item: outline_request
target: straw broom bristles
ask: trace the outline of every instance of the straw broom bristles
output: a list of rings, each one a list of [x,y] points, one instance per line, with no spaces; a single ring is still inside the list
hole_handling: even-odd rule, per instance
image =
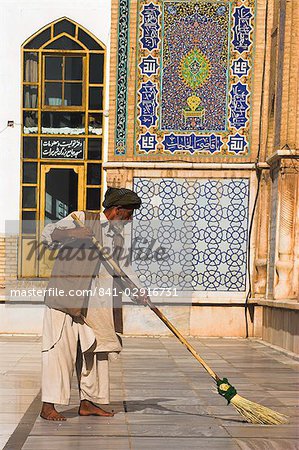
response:
[[[227,399],[228,403],[233,405],[238,412],[246,421],[254,424],[275,425],[284,424],[288,422],[288,417],[262,405],[251,401],[239,395],[235,389],[228,381],[225,377],[223,380],[217,380],[218,389],[218,393],[222,396]]]
[[[275,425],[284,424],[288,422],[288,417],[271,409],[242,397],[237,393],[231,400],[230,402],[238,412],[246,421],[254,424]]]

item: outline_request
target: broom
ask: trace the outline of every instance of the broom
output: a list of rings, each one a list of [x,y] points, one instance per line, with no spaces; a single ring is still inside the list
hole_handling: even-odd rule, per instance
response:
[[[219,394],[227,400],[227,404],[231,404],[246,421],[255,424],[274,425],[283,424],[288,422],[288,417],[271,409],[257,403],[251,401],[239,395],[234,386],[232,386],[226,378],[221,379],[196,351],[193,347],[159,309],[152,303],[150,299],[147,299],[147,304],[150,308],[187,349],[193,356],[203,367],[213,379],[216,382]],[[103,247],[93,235],[92,242],[95,246],[101,255],[115,272],[119,276],[120,276],[131,291],[138,288],[112,258],[103,254]],[[74,220],[76,225],[80,227],[84,227],[84,225],[74,213],[70,214]]]

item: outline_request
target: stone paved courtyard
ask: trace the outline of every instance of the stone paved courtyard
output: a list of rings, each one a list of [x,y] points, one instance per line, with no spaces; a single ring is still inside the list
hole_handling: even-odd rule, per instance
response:
[[[269,449],[286,450],[298,448],[298,424],[299,420],[298,395],[299,378],[298,373],[299,363],[257,341],[236,339],[190,339],[200,353],[221,376],[227,376],[232,384],[236,386],[240,394],[271,407],[290,416],[290,424],[275,427],[251,425],[243,422],[239,415],[216,392],[207,374],[175,338],[124,338],[124,349],[119,360],[111,364],[111,386],[112,402],[108,409],[113,409],[117,413],[114,418],[77,417],[78,398],[74,379],[71,405],[62,408],[68,420],[63,423],[50,423],[38,418],[40,403],[40,337],[9,337],[1,336],[0,341],[0,376],[1,382],[0,447],[6,449],[44,450],[60,449],[171,450],[203,449],[221,450],[244,449]]]

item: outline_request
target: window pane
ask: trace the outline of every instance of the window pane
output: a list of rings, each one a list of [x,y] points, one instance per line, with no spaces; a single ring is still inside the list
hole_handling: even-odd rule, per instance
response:
[[[90,57],[90,64],[89,62],[90,70],[90,83],[97,83],[102,84],[103,82],[103,73],[104,59],[104,55],[102,54],[91,54]]]
[[[38,106],[38,90],[37,86],[24,86],[23,105],[24,108],[37,108]]]
[[[67,57],[69,56],[65,57],[65,80],[81,80],[83,79],[82,72],[82,58],[80,57]]]
[[[89,210],[99,210],[100,208],[100,189],[90,188],[88,188],[87,191],[87,203],[86,203],[88,211]]]
[[[37,181],[37,163],[33,162],[23,162],[23,183],[36,183]]]
[[[50,27],[40,33],[35,37],[27,44],[26,44],[24,48],[34,48],[38,49],[51,38],[51,32]]]
[[[29,82],[37,82],[38,80],[38,57],[37,53],[29,52],[24,52],[24,81]]]
[[[82,83],[65,83],[64,88],[65,89],[64,94],[64,105],[67,106],[82,106]]]
[[[62,80],[62,75],[63,59],[62,57],[58,57],[46,56],[45,59],[45,79],[50,80]]]
[[[91,87],[89,90],[89,109],[94,110],[102,110],[103,108],[103,88],[101,87]]]
[[[60,219],[67,216],[69,212],[77,210],[78,204],[78,174],[75,172],[73,167],[68,168],[51,168],[47,173],[45,179],[45,211],[44,209],[46,223],[52,220]]]
[[[33,137],[24,137],[23,140],[23,158],[37,158],[37,147],[38,143],[37,142],[37,138]]]
[[[36,189],[35,187],[23,186],[23,191],[22,200],[23,208],[35,208],[36,206]]]
[[[36,228],[36,213],[33,211],[23,211],[22,214],[22,233],[25,234],[35,234]]]
[[[75,25],[69,21],[65,19],[63,19],[54,25],[54,36],[58,36],[57,35],[62,33],[65,32],[73,36],[75,36]]]
[[[38,114],[37,112],[29,111],[25,111],[23,114],[23,123],[24,125],[23,130],[25,134],[37,133],[38,131]]]
[[[82,47],[74,41],[71,39],[65,36],[62,36],[55,41],[45,47],[45,49],[50,49],[69,50],[83,50],[83,47]]]
[[[102,114],[94,113],[90,113],[89,116],[89,125],[88,129],[90,134],[102,135]]]
[[[93,50],[103,50],[103,48],[88,34],[83,30],[81,29],[79,29],[78,36],[78,38],[88,49]]]
[[[87,184],[90,185],[97,185],[101,184],[101,166],[98,164],[88,164],[87,169]]]
[[[57,83],[52,82],[49,82],[45,83],[45,104],[51,106],[61,106],[62,104],[62,83],[57,82]]]
[[[76,135],[85,133],[84,120],[84,113],[70,112],[42,112],[42,133],[49,134],[74,134]]]
[[[102,139],[95,139],[91,138],[89,139],[88,140],[88,159],[97,160],[101,160]]]

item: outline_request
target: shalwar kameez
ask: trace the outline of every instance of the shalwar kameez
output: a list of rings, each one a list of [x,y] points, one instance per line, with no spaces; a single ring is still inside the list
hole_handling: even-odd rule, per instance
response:
[[[79,353],[82,359],[79,369],[79,375],[77,369],[81,400],[86,399],[95,403],[105,404],[109,403],[109,360],[115,358],[122,348],[120,339],[117,333],[123,330],[117,329],[113,314],[113,294],[115,287],[112,277],[103,263],[99,267],[97,275],[93,277],[90,288],[92,294],[89,298],[84,321],[57,309],[46,307],[44,318],[42,353],[42,402],[65,405],[69,404],[71,387],[71,380]],[[55,229],[70,229],[76,226],[70,215],[54,224],[48,224],[44,229],[42,235],[43,242],[50,247],[53,243],[52,234]],[[114,235],[104,213],[100,213],[103,246],[112,249]],[[119,261],[120,266],[135,283],[140,286],[138,279],[127,259],[126,257]],[[86,212],[82,211],[74,211],[79,218],[84,224]]]

